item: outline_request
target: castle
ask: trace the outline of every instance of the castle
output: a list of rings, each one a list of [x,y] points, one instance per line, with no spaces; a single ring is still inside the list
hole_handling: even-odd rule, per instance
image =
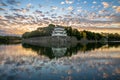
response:
[[[52,36],[67,36],[67,34],[64,28],[62,27],[56,26],[52,32]]]

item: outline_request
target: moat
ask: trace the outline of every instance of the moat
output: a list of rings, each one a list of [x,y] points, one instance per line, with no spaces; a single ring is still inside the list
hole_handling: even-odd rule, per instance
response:
[[[120,78],[120,43],[96,43],[80,44],[81,43],[77,44],[68,46],[65,46],[65,44],[62,46],[58,45],[50,46],[44,46],[25,44],[12,44],[8,45],[2,44],[0,46],[0,80],[119,80]]]

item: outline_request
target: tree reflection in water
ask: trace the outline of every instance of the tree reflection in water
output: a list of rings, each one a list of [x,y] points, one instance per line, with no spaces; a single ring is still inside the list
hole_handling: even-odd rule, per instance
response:
[[[110,43],[103,43],[105,44],[99,43],[89,43],[85,44],[77,43],[79,44],[75,43],[77,44],[67,46],[66,43],[64,46],[62,43],[62,47],[60,44],[58,45],[59,44],[55,45],[54,43],[54,46],[50,46],[44,45],[46,46],[37,45],[23,44],[21,45],[25,48],[30,48],[34,51],[38,53],[36,54],[43,55],[44,55],[50,58],[50,59],[63,57],[68,56],[69,57],[78,53],[78,51],[82,52],[86,53],[84,52],[91,51],[97,49],[98,49],[104,46],[108,46],[108,49],[110,47],[114,47],[112,46],[117,47],[120,45],[119,43],[114,43],[108,42]]]

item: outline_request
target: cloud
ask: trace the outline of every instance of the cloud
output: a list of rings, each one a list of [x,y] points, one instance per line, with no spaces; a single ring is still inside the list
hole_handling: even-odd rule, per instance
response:
[[[24,8],[20,9],[22,10],[22,14],[23,13],[29,12],[29,9]]]
[[[43,13],[49,15],[50,14],[49,11],[47,11]]]
[[[73,4],[73,0],[65,0],[66,4]]]
[[[9,16],[3,16],[9,20],[15,20],[15,17],[11,15],[7,15]]]
[[[82,2],[85,4],[88,2],[86,1]]]
[[[95,4],[98,2],[94,1],[91,3]]]
[[[3,2],[0,2],[0,6],[6,6],[8,5]]]
[[[108,8],[109,6],[110,5],[106,2],[102,2],[102,6],[103,4],[104,8]]]
[[[0,7],[0,11],[5,11],[7,9],[1,8]]]
[[[0,19],[3,19],[3,16],[0,16]]]
[[[55,13],[56,14],[51,14],[52,19],[53,18],[56,18],[57,14]]]
[[[12,11],[19,12],[23,11],[20,9],[14,8],[9,10],[11,10]]]
[[[104,12],[105,11],[101,10],[97,12],[100,14],[103,14]]]
[[[120,13],[120,6],[117,6],[116,9],[115,9],[117,13]]]
[[[51,6],[52,11],[53,10],[57,10],[59,8],[55,6]]]
[[[112,6],[112,8],[117,12],[115,13],[120,13],[120,6]]]
[[[61,4],[65,4],[65,2],[61,2]]]
[[[10,26],[7,28],[12,29],[13,24],[15,24],[14,28],[15,27],[18,25],[20,25],[21,26],[17,28],[20,29],[22,25],[24,28],[28,30],[30,28],[27,28],[23,25],[33,26],[34,24],[37,25],[33,27],[37,27],[39,25],[51,23],[62,24],[67,24],[71,23],[75,25],[76,26],[78,26],[77,24],[79,24],[79,26],[95,26],[94,27],[97,25],[99,26],[99,24],[104,26],[104,24],[108,24],[108,26],[114,24],[116,24],[116,22],[120,22],[120,17],[118,16],[120,12],[120,6],[117,6],[117,4],[115,4],[111,6],[109,2],[101,2],[100,0],[100,4],[96,1],[98,0],[93,0],[93,1],[89,3],[93,4],[87,9],[84,8],[88,0],[77,0],[81,2],[76,2],[74,1],[76,0],[65,0],[59,1],[59,3],[58,4],[54,4],[54,2],[50,2],[53,3],[48,6],[45,5],[47,4],[38,3],[38,5],[32,9],[31,8],[37,3],[32,3],[32,0],[27,1],[29,2],[21,2],[23,3],[23,4],[19,6],[15,6],[20,2],[17,2],[21,0],[0,0],[0,6],[2,6],[0,9],[0,10],[2,13],[0,15],[0,29],[2,25],[3,26]],[[92,11],[89,11],[89,8],[93,8]],[[62,5],[62,7],[56,6],[58,5]],[[114,9],[109,9],[109,7],[112,8]],[[100,8],[103,6],[104,6],[104,8]],[[76,3],[74,4],[73,4],[74,2]],[[2,12],[3,10],[5,12]],[[8,7],[5,6],[7,5]],[[118,15],[113,15],[116,14]],[[50,0],[46,0],[48,1]],[[111,4],[113,4],[112,2]],[[111,23],[110,21],[111,19]],[[78,3],[80,4],[77,4]],[[77,6],[74,6],[75,5]],[[97,8],[99,9],[96,9]],[[8,9],[10,10],[7,10]]]
[[[43,17],[45,16],[42,11],[36,10],[37,11],[33,12],[35,15]]]
[[[79,9],[76,11],[81,12],[82,12],[82,9]]]
[[[42,19],[44,20],[48,20],[50,19],[46,17],[44,18]]]
[[[7,33],[8,32],[4,30],[0,30],[0,35],[1,35],[5,36]]]
[[[117,8],[117,6],[112,6],[113,9]]]
[[[69,15],[64,15],[65,18],[71,18],[73,16]]]
[[[113,22],[119,22],[120,24],[120,15],[113,15],[109,17],[111,18]]]
[[[62,16],[58,16],[58,18],[62,19]]]
[[[67,9],[63,8],[60,10],[64,11]]]
[[[91,7],[92,9],[96,7],[94,6]]]
[[[70,6],[66,9],[70,11],[74,10],[72,6]]]
[[[14,13],[14,16],[17,20],[19,18],[21,20],[25,19],[27,16],[26,17],[23,15],[17,14],[19,13]]]
[[[3,18],[1,18],[0,21],[0,25],[4,26],[8,25],[8,20],[7,20]]]
[[[41,8],[44,7],[40,4],[38,5],[40,9]]]
[[[28,5],[27,3],[27,8],[32,8],[32,4],[30,2]]]
[[[7,3],[11,5],[19,5],[21,3],[19,1],[13,0],[7,0]]]
[[[25,8],[19,9],[15,8],[11,8],[13,9],[9,9],[16,12],[20,12],[24,13],[29,12],[29,9]]]
[[[38,14],[42,14],[42,11],[37,10],[33,13]]]

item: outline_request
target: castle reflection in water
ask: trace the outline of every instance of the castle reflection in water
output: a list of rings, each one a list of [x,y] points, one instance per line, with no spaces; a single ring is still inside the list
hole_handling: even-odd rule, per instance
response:
[[[50,59],[63,57],[66,56],[70,56],[74,55],[78,53],[78,51],[85,53],[85,52],[90,51],[104,47],[113,47],[111,46],[118,47],[119,45],[120,44],[112,43],[104,43],[106,44],[98,43],[89,43],[85,44],[77,43],[73,45],[69,45],[69,46],[65,44],[64,45],[62,44],[56,44],[55,46],[55,43],[52,47],[52,45],[50,46],[44,45],[46,46],[41,45],[43,46],[39,45],[37,45],[23,44],[21,45],[25,48],[30,48],[34,51],[38,53],[36,54],[43,55],[44,55],[50,58]]]

